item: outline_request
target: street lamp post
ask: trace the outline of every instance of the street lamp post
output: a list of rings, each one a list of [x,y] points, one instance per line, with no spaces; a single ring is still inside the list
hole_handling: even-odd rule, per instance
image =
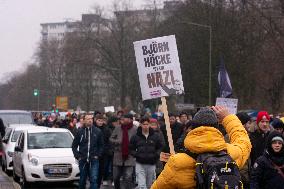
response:
[[[209,30],[209,65],[208,70],[209,74],[208,85],[208,105],[211,106],[211,102],[212,94],[211,92],[212,88],[212,77],[211,79],[212,73],[212,61],[211,63],[212,57],[211,59],[212,55],[212,27],[210,25],[206,25],[192,22],[185,21],[187,22],[180,22],[181,24],[192,25],[205,28]]]

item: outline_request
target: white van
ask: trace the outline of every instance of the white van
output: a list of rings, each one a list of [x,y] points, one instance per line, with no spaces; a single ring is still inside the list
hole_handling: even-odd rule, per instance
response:
[[[3,120],[5,127],[9,127],[10,124],[34,124],[34,121],[32,117],[32,113],[28,111],[20,110],[0,110],[0,118]]]

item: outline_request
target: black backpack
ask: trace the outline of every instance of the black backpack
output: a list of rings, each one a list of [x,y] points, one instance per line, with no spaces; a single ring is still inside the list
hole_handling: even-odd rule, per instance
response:
[[[243,189],[243,185],[241,179],[240,173],[237,165],[231,157],[224,151],[213,153],[194,154],[187,151],[186,153],[195,159],[196,159],[196,172],[195,176],[196,182],[196,188],[199,189]]]

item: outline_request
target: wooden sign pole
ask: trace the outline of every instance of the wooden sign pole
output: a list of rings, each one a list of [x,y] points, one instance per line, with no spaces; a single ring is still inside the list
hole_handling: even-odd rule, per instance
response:
[[[170,151],[171,154],[175,154],[173,142],[171,130],[170,125],[169,119],[167,106],[166,102],[166,98],[165,97],[161,97],[162,105],[162,109],[164,116],[166,127],[167,134],[168,140]]]

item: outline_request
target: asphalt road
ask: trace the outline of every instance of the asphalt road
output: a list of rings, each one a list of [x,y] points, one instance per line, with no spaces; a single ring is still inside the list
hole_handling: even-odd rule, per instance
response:
[[[69,183],[34,183],[30,185],[32,186],[28,188],[30,189],[69,189],[77,189],[78,187],[78,182],[74,182],[73,184]],[[14,182],[12,177],[10,177],[0,169],[0,189],[24,189],[19,185],[21,184],[17,183]],[[101,189],[114,189],[114,187],[112,186],[101,186]],[[88,186],[87,187],[88,189]]]
[[[28,189],[78,189],[78,183],[71,184],[67,183],[37,183],[33,185]],[[101,186],[101,189],[114,189],[114,187],[110,186]],[[89,188],[89,186],[88,184],[86,188]]]

